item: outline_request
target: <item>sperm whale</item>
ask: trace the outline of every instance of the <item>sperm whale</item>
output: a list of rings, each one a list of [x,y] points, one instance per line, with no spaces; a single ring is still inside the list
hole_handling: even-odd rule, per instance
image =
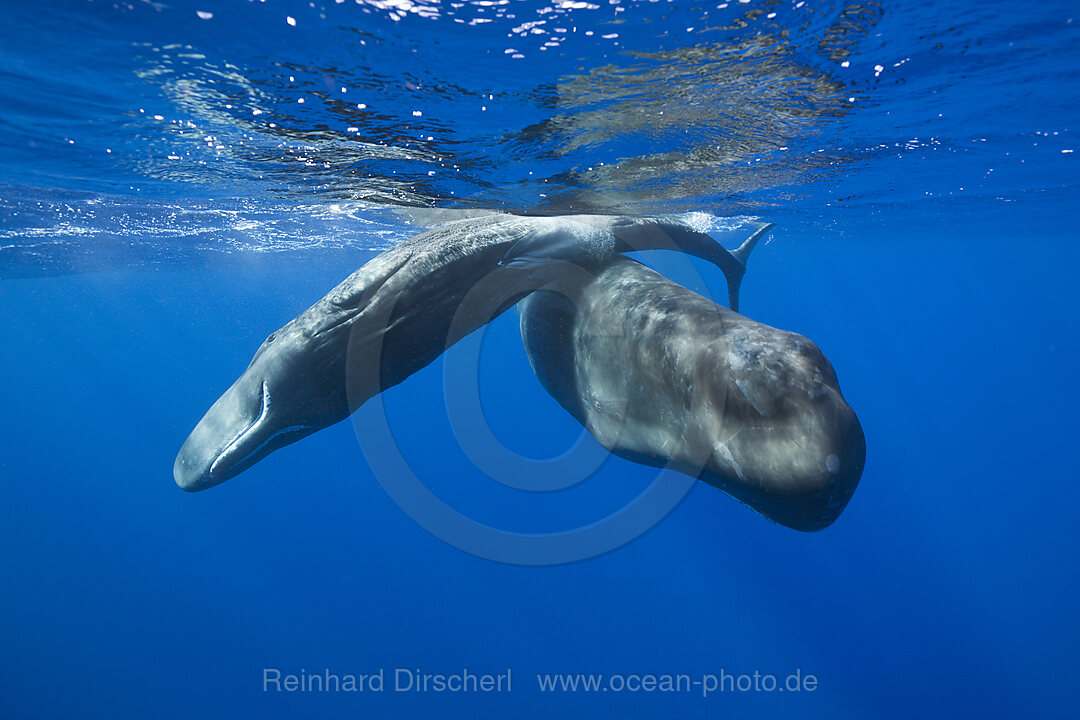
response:
[[[278,449],[343,419],[377,393],[399,383],[437,358],[445,349],[531,293],[573,268],[589,273],[604,266],[617,254],[646,249],[676,249],[711,261],[726,274],[735,300],[745,265],[741,251],[729,252],[698,227],[693,216],[624,217],[600,216],[526,217],[495,215],[453,221],[404,241],[368,262],[303,313],[272,334],[260,345],[247,369],[210,408],[185,441],[173,465],[174,481],[186,491],[202,490],[224,482]]]
[[[806,338],[758,323],[682,287],[632,259],[618,255],[596,274],[565,276],[556,288],[532,293],[519,304],[521,334],[534,371],[546,390],[608,450],[631,461],[678,470],[714,485],[775,522],[802,531],[820,530],[833,522],[845,507],[860,480],[865,457],[865,437],[856,415],[841,394],[834,369],[816,345]]]

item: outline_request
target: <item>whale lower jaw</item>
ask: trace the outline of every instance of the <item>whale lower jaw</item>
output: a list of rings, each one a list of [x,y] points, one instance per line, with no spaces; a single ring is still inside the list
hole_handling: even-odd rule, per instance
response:
[[[249,425],[238,433],[234,438],[218,455],[209,468],[208,479],[212,480],[221,470],[221,464],[229,459],[231,455],[234,455],[241,446],[245,439],[265,421],[271,405],[271,398],[267,382],[262,382],[261,405],[259,414]],[[234,467],[242,462],[243,458],[241,460],[230,464]],[[250,455],[254,452],[245,453],[245,457]]]

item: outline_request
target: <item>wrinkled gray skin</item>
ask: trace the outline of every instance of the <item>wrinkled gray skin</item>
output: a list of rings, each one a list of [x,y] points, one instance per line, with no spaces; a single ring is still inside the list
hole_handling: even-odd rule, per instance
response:
[[[522,336],[534,370],[547,391],[613,453],[637,462],[676,469],[714,485],[775,522],[802,531],[820,530],[835,521],[853,494],[864,466],[865,438],[854,412],[842,397],[833,368],[815,344],[804,337],[758,323],[702,297],[628,258],[615,258],[595,279],[561,283],[557,292],[542,289],[519,303]]]
[[[678,249],[715,262],[737,287],[745,265],[681,216],[648,217],[580,216],[533,218],[497,215],[452,222],[403,242],[366,264],[305,312],[268,337],[238,380],[215,402],[184,443],[174,464],[174,478],[181,488],[194,492],[225,482],[276,449],[341,420],[375,394],[398,383],[434,360],[447,348],[565,270],[568,264],[586,269],[602,267],[617,253],[641,249]]]

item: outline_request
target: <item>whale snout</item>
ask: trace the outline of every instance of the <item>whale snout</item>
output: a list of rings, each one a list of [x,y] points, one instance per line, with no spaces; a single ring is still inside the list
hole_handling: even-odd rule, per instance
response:
[[[181,489],[190,492],[195,492],[206,488],[212,485],[209,469],[210,464],[199,458],[193,448],[189,447],[192,443],[186,442],[175,460],[173,468],[173,476],[176,483]]]
[[[238,474],[249,462],[253,447],[260,445],[259,436],[265,425],[270,405],[268,388],[265,382],[261,383],[261,392],[256,389],[260,386],[249,382],[243,377],[218,399],[196,426],[185,441],[176,458],[173,469],[174,480],[181,489],[191,492],[200,491],[221,483]]]
[[[855,492],[863,471],[866,453],[866,444],[864,432],[854,412],[837,393],[834,407],[827,422],[822,422],[819,438],[813,439],[804,436],[800,451],[799,471],[784,477],[787,483],[776,483],[770,490],[768,501],[773,519],[787,527],[805,532],[819,531],[829,526],[838,518]]]

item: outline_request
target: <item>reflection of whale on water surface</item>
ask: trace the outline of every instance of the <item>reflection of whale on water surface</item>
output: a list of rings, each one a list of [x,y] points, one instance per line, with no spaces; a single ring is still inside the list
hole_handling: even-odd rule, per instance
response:
[[[772,520],[799,530],[818,530],[832,523],[847,504],[861,476],[865,453],[865,439],[857,417],[841,395],[833,368],[809,339],[755,322],[676,284],[635,261],[617,257],[595,277],[567,280],[558,289],[535,292],[519,304],[522,336],[534,370],[544,387],[606,448],[623,457],[646,464],[676,469],[715,485]]]

